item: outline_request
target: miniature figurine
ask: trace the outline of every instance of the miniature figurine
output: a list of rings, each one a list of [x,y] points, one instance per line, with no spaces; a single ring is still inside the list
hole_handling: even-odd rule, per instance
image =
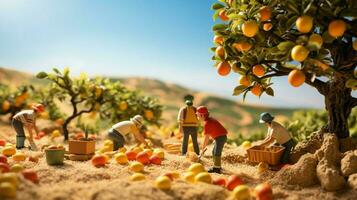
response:
[[[182,107],[179,112],[178,114],[178,118],[179,130],[181,134],[183,134],[182,152],[181,152],[183,156],[185,156],[187,152],[188,144],[189,140],[189,136],[191,136],[192,141],[194,150],[197,155],[199,154],[199,148],[197,140],[197,131],[198,121],[196,113],[196,109],[193,105],[194,96],[190,95],[186,95],[184,98],[186,106]]]
[[[25,140],[26,138],[24,130],[25,126],[29,133],[29,138],[30,146],[31,150],[37,150],[37,147],[33,140],[33,132],[31,131],[35,130],[36,135],[38,135],[39,131],[36,125],[36,120],[37,114],[45,111],[45,109],[44,105],[40,104],[37,104],[33,105],[31,110],[25,110],[21,111],[14,116],[12,122],[13,127],[17,133],[16,138],[16,148],[19,149],[24,148]]]
[[[123,121],[116,124],[112,126],[112,127],[109,131],[108,135],[109,139],[113,141],[114,146],[113,150],[115,151],[124,146],[125,141],[124,136],[131,133],[139,142],[143,143],[147,147],[149,147],[148,143],[145,140],[144,135],[145,135],[141,130],[141,129],[143,125],[143,118],[141,115],[137,115],[127,121]]]
[[[214,165],[211,169],[208,170],[209,173],[221,173],[221,156],[223,149],[224,146],[227,140],[227,131],[222,125],[222,124],[215,119],[211,117],[210,116],[207,108],[203,106],[201,106],[197,108],[197,114],[199,119],[204,121],[204,134],[205,136],[204,141],[202,145],[202,153],[200,154],[203,154],[210,139],[211,137],[214,141],[214,147],[212,152]]]
[[[289,132],[282,125],[275,121],[274,120],[273,122],[274,118],[271,114],[265,112],[260,115],[260,123],[264,123],[267,125],[268,129],[267,136],[259,146],[265,147],[271,144],[275,141],[279,144],[286,148],[285,149],[280,161],[283,164],[289,163],[290,159],[290,153],[292,149],[294,146],[294,142]]]

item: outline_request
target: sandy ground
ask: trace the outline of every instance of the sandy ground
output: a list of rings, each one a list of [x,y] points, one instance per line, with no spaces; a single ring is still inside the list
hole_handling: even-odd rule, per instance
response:
[[[192,163],[184,157],[165,153],[165,159],[161,166],[150,165],[145,167],[146,180],[137,182],[132,182],[128,179],[132,173],[128,168],[128,165],[119,165],[112,159],[109,164],[102,168],[95,168],[89,161],[85,162],[79,162],[66,160],[64,166],[48,166],[44,157],[41,157],[39,163],[33,163],[27,160],[21,163],[27,168],[32,168],[37,171],[40,180],[40,184],[34,184],[26,180],[21,180],[17,194],[17,200],[70,200],[89,199],[94,200],[129,199],[151,199],[155,200],[186,199],[210,200],[231,199],[231,194],[225,189],[219,186],[211,185],[202,183],[198,184],[191,184],[179,179],[173,182],[171,190],[165,191],[156,189],[153,185],[155,178],[164,173],[170,171],[177,171],[183,174]],[[244,150],[239,147],[235,147],[226,145],[224,153],[224,160],[223,165],[224,171],[222,175],[213,174],[213,177],[227,177],[232,174],[237,174],[252,188],[256,185],[262,182],[268,181],[274,176],[276,172],[268,170],[262,174],[257,173],[257,167],[244,161]],[[273,185],[274,199],[351,199],[356,199],[357,195],[357,191],[347,189],[336,193],[326,192],[317,186],[306,188],[292,187],[288,190],[281,186]],[[15,142],[14,132],[9,125],[0,122],[0,138],[5,138],[11,142]],[[203,163],[207,170],[212,164],[209,149],[203,159]],[[28,155],[36,155],[43,156],[42,151],[35,152],[27,150],[22,150]],[[44,138],[35,142],[40,146],[46,143],[48,139]],[[102,146],[103,139],[100,135],[97,144],[97,148]],[[10,157],[9,162],[13,163]],[[61,142],[60,138],[57,142]]]

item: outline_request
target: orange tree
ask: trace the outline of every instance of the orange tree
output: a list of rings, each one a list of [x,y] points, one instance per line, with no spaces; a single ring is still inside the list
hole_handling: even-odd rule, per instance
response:
[[[221,0],[211,6],[214,11],[213,19],[220,18],[220,23],[213,25],[214,37],[214,42],[217,46],[211,49],[215,52],[214,60],[219,74],[223,76],[228,75],[231,70],[241,75],[238,86],[234,90],[234,95],[243,94],[243,100],[248,92],[260,97],[264,93],[273,96],[274,92],[272,87],[271,78],[281,76],[288,76],[288,82],[296,88],[305,83],[315,88],[325,99],[325,106],[328,113],[328,123],[324,130],[336,134],[340,139],[350,137],[347,120],[352,110],[357,104],[357,99],[352,96],[352,90],[357,89],[357,75],[356,71],[357,59],[357,19],[357,1],[351,0],[299,0]]]
[[[28,101],[31,92],[31,95],[34,88],[30,85],[26,85],[22,86],[19,87],[15,90],[10,89],[7,85],[0,84],[0,103],[1,107],[0,110],[0,114],[3,115],[9,114],[11,115],[11,119],[15,114],[23,109],[31,107]]]
[[[114,82],[107,79],[99,78],[90,79],[84,74],[82,74],[78,77],[74,78],[70,77],[68,68],[65,68],[62,72],[55,68],[54,68],[52,73],[41,72],[37,74],[37,78],[42,79],[46,79],[50,81],[50,87],[47,93],[51,100],[46,102],[50,103],[57,99],[62,102],[69,102],[73,112],[68,116],[66,116],[62,126],[65,140],[68,140],[69,136],[68,127],[72,120],[86,113],[90,113],[94,114],[99,113],[100,118],[105,120],[110,119],[110,121],[115,122],[128,119],[137,114],[142,114],[147,121],[158,124],[162,110],[162,108],[156,101],[149,97],[140,96],[137,92],[128,90],[119,82]]]

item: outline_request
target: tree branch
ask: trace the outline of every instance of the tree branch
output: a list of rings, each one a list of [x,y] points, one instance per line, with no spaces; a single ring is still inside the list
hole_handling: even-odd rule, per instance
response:
[[[320,94],[325,95],[323,96],[327,95],[328,91],[328,84],[318,79],[315,79],[313,83],[311,80],[312,76],[310,75],[306,75],[306,78],[305,83],[306,83],[311,86],[316,88]]]
[[[280,71],[277,71],[277,72],[269,74],[267,74],[264,76],[260,77],[260,79],[270,78],[273,77],[284,76],[288,75],[288,73]]]

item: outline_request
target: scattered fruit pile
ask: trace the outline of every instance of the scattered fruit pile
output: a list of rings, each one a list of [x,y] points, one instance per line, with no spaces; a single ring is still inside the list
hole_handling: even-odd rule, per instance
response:
[[[0,154],[0,199],[5,198],[16,198],[17,190],[19,182],[19,176],[23,176],[25,179],[30,181],[34,183],[38,183],[39,179],[36,172],[30,169],[25,169],[21,162],[26,161],[27,156],[23,152],[17,151],[13,144],[7,142],[3,139],[0,139],[0,149],[2,154]],[[29,156],[28,161],[34,162],[38,162],[38,157]],[[12,160],[11,164],[7,161]]]

